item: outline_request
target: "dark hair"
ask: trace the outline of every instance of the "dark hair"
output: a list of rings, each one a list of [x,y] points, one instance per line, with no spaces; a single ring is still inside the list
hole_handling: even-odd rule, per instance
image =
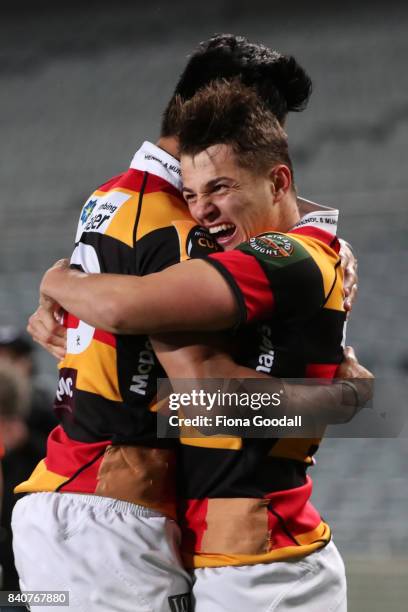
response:
[[[244,86],[238,79],[231,81],[214,81],[209,85],[199,90],[194,97],[184,103],[179,99],[180,132],[179,130],[180,154],[195,156],[212,145],[223,144],[231,145],[238,164],[254,172],[264,172],[277,163],[286,164],[290,169],[293,177],[292,164],[289,156],[287,137],[282,127],[266,105],[257,95],[253,89]]]
[[[173,136],[178,132],[175,97],[180,96],[182,100],[187,101],[200,89],[214,80],[239,78],[244,85],[255,88],[258,94],[282,125],[289,111],[302,111],[307,105],[312,89],[311,78],[292,56],[287,56],[271,50],[264,45],[249,42],[245,37],[228,34],[219,34],[201,43],[191,56],[177,84],[172,97],[164,113],[161,132],[162,136]]]

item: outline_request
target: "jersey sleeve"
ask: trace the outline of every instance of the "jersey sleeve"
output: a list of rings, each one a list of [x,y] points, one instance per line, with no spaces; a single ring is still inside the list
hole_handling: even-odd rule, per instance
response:
[[[273,318],[288,321],[294,321],[308,318],[322,307],[327,297],[325,290],[330,284],[330,277],[324,282],[323,274],[332,275],[332,285],[337,275],[333,265],[324,256],[318,257],[311,254],[300,241],[287,234],[269,233],[255,237],[228,252],[211,255],[207,260],[212,265],[221,273],[230,286],[236,298],[240,313],[240,325],[254,321]]]
[[[150,232],[137,241],[136,247],[137,253],[137,275],[144,275],[160,271],[174,264],[193,258],[202,258],[221,250],[205,229],[188,220],[173,221],[169,226],[157,229]]]

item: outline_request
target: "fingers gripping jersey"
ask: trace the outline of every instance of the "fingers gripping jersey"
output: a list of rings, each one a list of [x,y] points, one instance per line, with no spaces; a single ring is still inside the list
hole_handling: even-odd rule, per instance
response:
[[[67,355],[59,365],[60,376],[55,401],[55,407],[61,423],[50,435],[45,463],[39,464],[28,485],[24,482],[18,490],[53,490],[89,492],[152,506],[168,512],[169,502],[174,503],[174,493],[171,489],[171,477],[166,471],[173,460],[170,451],[157,452],[155,401],[157,378],[166,376],[157,361],[148,338],[144,336],[118,336],[96,329],[67,313]],[[81,211],[71,265],[87,272],[143,275],[156,272],[191,257],[204,256],[218,249],[208,234],[193,223],[180,193],[181,182],[177,172],[177,162],[163,151],[145,143],[127,172],[111,179],[92,194]],[[128,474],[142,473],[140,484]]]
[[[198,567],[206,566],[239,565],[283,560],[308,554],[328,542],[331,532],[310,502],[312,483],[306,472],[318,447],[319,439],[243,439],[231,438],[187,438],[182,441],[183,470],[181,481],[185,500],[183,549],[186,561]],[[231,286],[240,308],[240,326],[235,335],[236,360],[243,365],[272,376],[290,378],[317,377],[332,378],[342,357],[342,339],[345,316],[343,305],[342,278],[337,239],[327,231],[305,226],[286,234],[269,232],[256,237],[227,253],[211,255],[206,261],[217,268]]]

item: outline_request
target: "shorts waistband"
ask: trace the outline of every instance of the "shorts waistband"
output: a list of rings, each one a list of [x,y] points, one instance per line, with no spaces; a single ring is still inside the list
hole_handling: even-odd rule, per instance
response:
[[[163,518],[166,516],[159,512],[144,506],[125,501],[97,495],[77,493],[37,492],[30,495],[40,495],[63,496],[63,499],[70,500],[94,507],[97,507],[122,513],[127,513],[146,518]]]

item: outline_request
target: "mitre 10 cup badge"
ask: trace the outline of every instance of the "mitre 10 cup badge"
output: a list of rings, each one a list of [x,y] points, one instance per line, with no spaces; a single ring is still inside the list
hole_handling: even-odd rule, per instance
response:
[[[204,228],[195,225],[190,231],[187,237],[187,249],[186,247],[187,255],[191,258],[196,258],[203,257],[212,253],[222,251],[222,249],[211,236],[209,232]]]
[[[287,237],[281,234],[265,234],[250,239],[249,242],[251,248],[258,253],[277,258],[289,257],[294,252],[294,245]]]
[[[54,402],[54,409],[60,419],[61,417],[73,414],[74,410],[75,395],[74,393],[77,376],[77,370],[72,368],[61,368],[59,372],[59,379]]]

